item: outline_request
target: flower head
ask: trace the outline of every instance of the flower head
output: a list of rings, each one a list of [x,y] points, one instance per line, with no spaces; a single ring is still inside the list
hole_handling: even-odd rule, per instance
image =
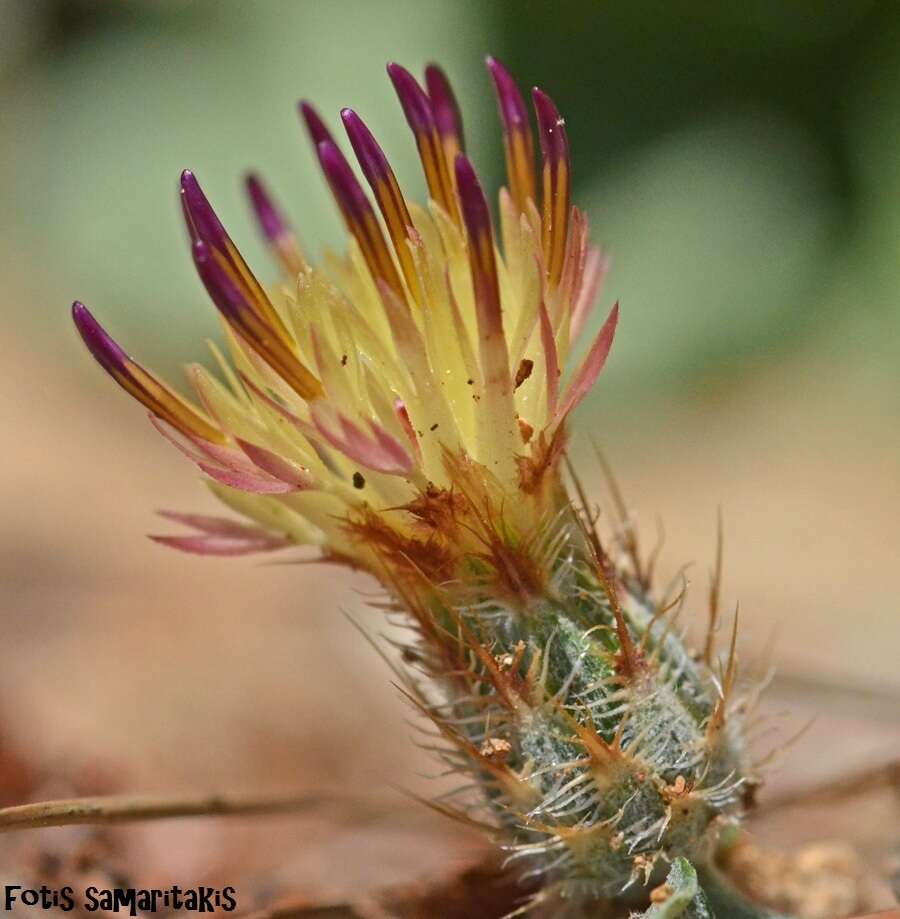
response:
[[[181,176],[181,200],[196,270],[222,319],[231,363],[214,348],[221,379],[197,364],[188,369],[198,402],[190,403],[124,353],[80,302],[73,306],[74,321],[91,352],[116,381],[149,410],[153,424],[204,471],[218,497],[279,539],[246,529],[246,551],[309,543],[371,569],[389,541],[399,559],[414,541],[462,558],[466,552],[448,547],[446,509],[476,506],[506,541],[523,541],[558,500],[558,472],[566,419],[590,388],[606,361],[618,314],[614,310],[567,387],[560,387],[561,369],[597,298],[606,262],[588,239],[587,219],[570,202],[570,160],[565,125],[551,99],[539,89],[532,91],[540,149],[538,165],[526,103],[502,64],[488,59],[503,127],[508,183],[499,196],[500,233],[493,225],[488,201],[466,153],[461,118],[449,81],[436,65],[426,68],[424,87],[398,63],[387,68],[418,149],[430,198],[424,206],[406,199],[379,144],[356,111],[343,109],[340,119],[368,192],[317,111],[305,101],[298,108],[349,234],[348,252],[315,267],[308,261],[285,217],[257,176],[247,178],[247,191],[260,228],[283,271],[280,282],[264,286],[247,265],[190,170]],[[242,543],[232,525],[222,522],[229,539],[209,530],[208,520],[196,536],[165,541],[191,551],[234,554]],[[442,574],[451,574],[454,564],[441,562]]]
[[[190,404],[124,353],[79,302],[73,316],[87,346],[105,369],[148,409],[155,427],[202,470],[219,498],[254,524],[188,514],[166,515],[195,533],[157,539],[186,551],[228,555],[313,543],[333,559],[371,571],[387,589],[386,607],[404,614],[412,634],[397,672],[409,701],[434,723],[445,763],[483,789],[482,803],[511,853],[541,885],[538,903],[557,895],[582,903],[658,879],[663,863],[684,854],[706,858],[721,817],[734,814],[753,779],[739,729],[748,705],[736,687],[735,648],[717,675],[711,638],[701,659],[690,656],[664,617],[679,601],[654,600],[634,540],[624,539],[625,563],[605,551],[588,508],[574,509],[560,479],[566,420],[599,377],[612,343],[618,314],[615,307],[565,387],[560,373],[597,297],[606,261],[589,242],[587,220],[570,202],[570,163],[566,125],[546,93],[532,91],[539,143],[535,146],[523,97],[502,64],[489,59],[504,135],[508,184],[499,194],[499,232],[466,150],[459,109],[444,73],[429,66],[423,88],[407,70],[393,63],[387,68],[419,151],[430,200],[423,206],[406,199],[384,153],[357,113],[344,108],[340,118],[368,191],[318,113],[304,101],[299,110],[349,234],[348,251],[314,267],[259,178],[248,179],[250,201],[284,275],[276,285],[261,285],[218,219],[192,172],[182,173],[181,198],[196,270],[221,316],[231,362],[213,348],[220,378],[197,365],[188,370],[198,399]]]

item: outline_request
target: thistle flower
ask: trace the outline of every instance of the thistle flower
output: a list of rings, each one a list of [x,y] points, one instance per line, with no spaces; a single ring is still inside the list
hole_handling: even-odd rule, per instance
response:
[[[388,609],[401,613],[412,630],[399,675],[410,702],[433,723],[442,759],[479,786],[486,818],[535,893],[529,907],[566,902],[576,911],[597,898],[618,899],[663,879],[666,864],[683,855],[708,867],[721,820],[737,815],[752,775],[741,737],[743,701],[736,697],[734,647],[718,673],[711,644],[703,658],[691,657],[666,621],[672,605],[652,596],[645,566],[613,558],[597,534],[590,509],[571,503],[562,476],[567,421],[602,372],[615,334],[619,308],[613,309],[565,385],[560,374],[588,322],[606,272],[606,259],[589,240],[587,217],[570,202],[570,161],[566,125],[546,93],[533,89],[539,158],[523,97],[503,65],[488,59],[503,130],[508,185],[498,194],[499,233],[466,149],[458,106],[443,71],[430,65],[423,86],[397,63],[387,69],[419,151],[430,200],[423,206],[406,199],[380,146],[357,113],[344,108],[340,118],[369,193],[314,107],[303,101],[299,111],[349,234],[348,251],[313,266],[261,180],[251,175],[246,187],[261,230],[282,270],[282,281],[266,287],[256,279],[189,170],[181,176],[181,200],[196,270],[222,319],[231,362],[212,346],[220,378],[196,364],[188,369],[198,400],[190,403],[127,355],[79,302],[73,309],[75,324],[96,360],[149,411],[153,426],[201,469],[214,493],[248,523],[191,514],[166,514],[193,534],[153,537],[169,546],[202,554],[236,555],[303,545],[317,546],[323,556],[370,572],[386,589]],[[440,804],[461,819],[476,820],[471,811]]]

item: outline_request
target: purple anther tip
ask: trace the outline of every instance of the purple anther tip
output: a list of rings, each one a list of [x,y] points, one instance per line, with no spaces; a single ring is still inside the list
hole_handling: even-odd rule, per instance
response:
[[[313,143],[316,147],[324,141],[333,141],[331,134],[316,110],[309,102],[302,100],[298,103],[298,110],[305,124]]]
[[[181,174],[181,199],[187,225],[192,239],[201,238],[213,244],[220,245],[224,239],[228,239],[227,234],[204,193],[192,171],[186,169]]]
[[[542,152],[545,157],[555,161],[566,158],[568,154],[568,142],[564,122],[551,98],[539,88],[533,87],[532,96],[537,119]]]
[[[428,97],[410,72],[398,64],[392,62],[387,65],[387,72],[394,86],[405,115],[411,128],[417,135],[430,133],[434,127],[434,120],[430,103]]]
[[[360,219],[365,212],[370,209],[366,197],[347,160],[333,141],[327,140],[318,144],[317,151],[320,163],[334,195],[343,210],[355,219]]]
[[[75,301],[72,306],[72,315],[74,323],[85,345],[97,361],[108,371],[115,369],[122,370],[127,366],[128,356],[122,349],[108,334],[90,312],[84,304],[79,301]]]
[[[487,61],[487,66],[494,83],[502,119],[507,130],[524,129],[527,124],[528,118],[523,98],[514,80],[504,65],[495,58],[488,56]]]
[[[391,173],[388,162],[381,148],[368,128],[359,116],[352,109],[346,108],[341,111],[341,117],[349,139],[363,172],[370,183],[375,183],[386,180]]]
[[[490,232],[490,215],[487,201],[473,166],[465,154],[459,153],[455,160],[455,170],[457,185],[464,221],[471,238],[476,239],[482,236],[485,232]]]
[[[192,255],[197,272],[215,306],[226,317],[236,317],[245,305],[244,300],[240,292],[226,273],[214,258],[208,246],[201,240],[196,240],[192,246]]]
[[[449,81],[441,68],[434,64],[426,66],[425,75],[425,84],[435,123],[442,136],[456,137],[462,140],[462,127],[460,113],[456,99],[451,87]]]
[[[187,205],[191,210],[192,214],[196,211],[207,210],[211,211],[211,207],[194,173],[189,168],[182,171],[180,178],[180,185],[181,193]]]
[[[246,187],[257,219],[264,234],[269,240],[276,241],[286,232],[286,225],[281,215],[275,206],[261,180],[255,174],[249,174],[246,179]]]

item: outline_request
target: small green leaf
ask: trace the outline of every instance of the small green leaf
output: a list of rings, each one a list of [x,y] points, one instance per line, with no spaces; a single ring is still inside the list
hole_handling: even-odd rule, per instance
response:
[[[680,857],[673,862],[665,883],[672,890],[665,901],[654,905],[648,910],[634,919],[715,919],[715,918],[698,883],[696,871],[687,859]]]

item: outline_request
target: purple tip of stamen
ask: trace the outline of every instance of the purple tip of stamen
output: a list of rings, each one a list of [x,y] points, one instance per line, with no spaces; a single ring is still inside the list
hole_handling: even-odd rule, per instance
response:
[[[320,163],[335,197],[347,217],[360,221],[371,208],[364,192],[348,162],[335,143],[331,141],[324,141],[316,146]]]
[[[244,298],[234,283],[214,257],[204,240],[196,240],[192,247],[192,255],[197,272],[215,306],[227,318],[237,318],[246,306]]]
[[[508,133],[527,130],[528,116],[523,98],[514,80],[506,68],[495,58],[488,56],[487,61],[487,66],[494,83],[501,115],[505,127]]]
[[[462,145],[462,124],[460,112],[456,99],[446,75],[441,68],[434,64],[426,66],[425,75],[425,83],[435,123],[441,135],[459,139]]]
[[[195,175],[189,170],[184,170],[181,175],[181,199],[187,225],[192,239],[201,239],[211,244],[221,245],[222,241],[228,238],[227,234],[196,179]]]
[[[251,174],[246,177],[246,186],[254,212],[264,235],[271,241],[276,241],[283,236],[287,229],[285,222],[269,195],[265,187],[256,175]]]
[[[548,95],[536,87],[531,91],[536,114],[542,153],[545,159],[555,164],[568,158],[568,141],[564,121],[555,105]]]
[[[388,178],[392,171],[385,155],[374,137],[360,117],[352,109],[346,108],[341,111],[341,117],[354,152],[367,179],[373,185]]]
[[[455,170],[458,192],[464,221],[470,237],[473,241],[479,239],[485,233],[491,233],[491,223],[489,207],[476,173],[468,157],[463,154],[458,154],[455,161]]]
[[[394,86],[405,115],[410,126],[416,135],[430,134],[434,127],[434,117],[429,99],[410,72],[397,63],[390,63],[386,66],[388,74]]]
[[[116,370],[121,371],[126,369],[129,359],[127,355],[119,345],[114,341],[97,321],[83,303],[75,301],[72,306],[72,315],[74,323],[83,341],[91,353],[101,366],[109,372]]]
[[[187,203],[185,196],[182,191],[179,195],[182,213],[191,243],[200,238]]]
[[[301,100],[298,105],[299,112],[305,124],[314,146],[317,147],[325,141],[334,142],[331,134],[316,110],[311,104],[304,100]]]

